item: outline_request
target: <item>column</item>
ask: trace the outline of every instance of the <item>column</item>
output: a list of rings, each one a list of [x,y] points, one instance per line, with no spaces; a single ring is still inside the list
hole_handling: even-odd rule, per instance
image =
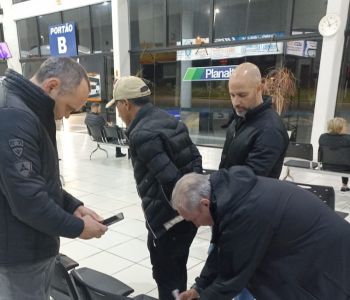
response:
[[[129,30],[129,23],[128,0],[112,0],[112,16],[113,38],[113,48],[114,66],[114,70],[118,70],[119,76],[125,76],[130,75],[130,58],[129,49],[130,45]]]
[[[341,25],[339,31],[334,35],[330,37],[324,37],[321,56],[318,82],[315,105],[311,140],[314,150],[314,160],[317,160],[318,146],[318,140],[320,135],[326,132],[328,119],[329,120],[334,117],[338,87],[340,70],[341,70],[342,55],[344,47],[344,33],[347,21],[349,5],[350,0],[333,0],[328,2],[327,13],[339,14],[341,21]]]

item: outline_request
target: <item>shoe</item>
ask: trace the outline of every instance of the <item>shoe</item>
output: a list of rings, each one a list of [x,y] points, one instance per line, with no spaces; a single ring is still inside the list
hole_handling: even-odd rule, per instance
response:
[[[116,154],[117,159],[119,157],[125,157],[126,155],[127,154],[119,153],[121,154]]]
[[[350,191],[350,188],[348,187],[341,187],[340,191],[342,192],[346,192]]]

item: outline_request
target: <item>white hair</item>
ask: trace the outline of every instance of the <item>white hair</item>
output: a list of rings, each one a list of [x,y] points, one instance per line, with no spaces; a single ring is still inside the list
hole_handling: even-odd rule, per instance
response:
[[[190,212],[194,210],[199,207],[200,201],[203,198],[210,199],[211,189],[209,178],[209,175],[203,175],[195,173],[191,173],[182,177],[177,183],[174,189],[172,194],[172,198],[171,202],[174,209],[182,208]]]

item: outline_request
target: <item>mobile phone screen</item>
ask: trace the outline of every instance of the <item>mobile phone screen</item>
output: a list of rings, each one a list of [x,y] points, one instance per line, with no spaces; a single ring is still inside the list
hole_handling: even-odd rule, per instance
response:
[[[102,224],[108,226],[120,221],[124,219],[124,217],[123,213],[118,213],[118,214],[113,216],[106,219],[101,222]]]

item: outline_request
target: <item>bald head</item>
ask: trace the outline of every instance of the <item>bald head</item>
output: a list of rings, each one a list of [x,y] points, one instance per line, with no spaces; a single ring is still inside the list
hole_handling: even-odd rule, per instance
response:
[[[237,67],[231,75],[229,82],[229,90],[232,104],[238,116],[244,116],[250,110],[258,106],[263,102],[262,95],[261,74],[259,68],[255,65],[251,63],[243,63]]]
[[[254,87],[258,86],[261,82],[261,74],[259,68],[255,65],[251,63],[242,63],[235,69],[230,78],[230,81],[243,81],[249,84]]]

